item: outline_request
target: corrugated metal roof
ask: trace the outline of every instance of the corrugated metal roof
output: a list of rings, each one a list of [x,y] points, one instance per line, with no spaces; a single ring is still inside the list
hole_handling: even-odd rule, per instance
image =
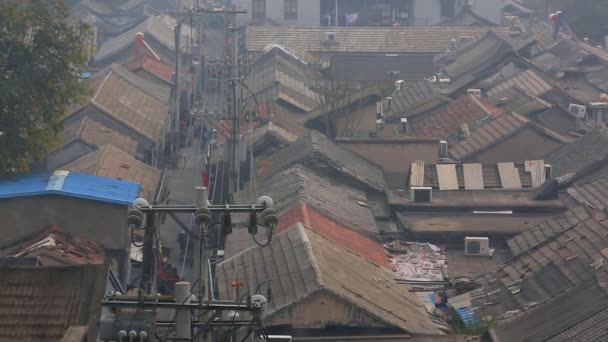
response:
[[[410,186],[417,187],[425,186],[424,185],[424,174],[425,166],[424,161],[415,161],[411,166]]]
[[[481,179],[484,189],[505,189],[501,180],[498,164],[491,163],[493,164],[481,164]],[[422,176],[424,185],[439,190],[439,182],[436,164],[425,164]],[[524,163],[508,163],[514,165],[516,175],[513,175],[521,184],[520,188],[532,189],[531,173],[525,171],[525,167]],[[465,186],[464,165],[471,165],[469,164],[454,164],[456,169],[456,175],[458,183],[458,189],[462,190],[466,189]],[[410,173],[410,186],[416,186],[411,182],[416,182],[413,177],[420,177]]]
[[[544,160],[535,160],[531,161],[525,161],[525,168],[526,172],[530,172],[532,179],[532,186],[535,188],[541,186],[545,181],[545,175],[546,177]]]
[[[507,163],[498,163],[498,168],[501,182],[503,189],[521,189],[522,186],[518,171],[513,162],[509,162]]]
[[[92,200],[120,204],[130,204],[138,197],[140,185],[137,183],[109,178],[64,171],[56,171],[53,173],[47,173],[24,176],[0,182],[0,198],[11,198],[31,196],[56,194]]]
[[[454,164],[438,164],[436,165],[440,191],[441,190],[458,190],[459,187],[456,173],[456,169]]]
[[[483,176],[482,165],[480,164],[463,164],[463,171],[465,187],[466,190],[483,190],[484,188]]]

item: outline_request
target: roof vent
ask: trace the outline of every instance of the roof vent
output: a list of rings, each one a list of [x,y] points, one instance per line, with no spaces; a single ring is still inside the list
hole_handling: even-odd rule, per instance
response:
[[[489,237],[465,237],[465,255],[476,256],[493,256],[494,249],[489,248]]]
[[[411,187],[410,190],[410,199],[412,202],[421,203],[428,203],[432,202],[432,188],[430,187]]]

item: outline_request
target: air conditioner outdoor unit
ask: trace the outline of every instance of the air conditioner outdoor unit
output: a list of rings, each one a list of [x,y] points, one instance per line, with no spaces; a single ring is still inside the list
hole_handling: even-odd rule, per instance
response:
[[[395,87],[397,91],[400,91],[401,90],[404,83],[404,80],[399,80],[395,81]]]
[[[462,6],[473,6],[474,2],[474,0],[461,0],[459,1],[461,5]]]
[[[447,141],[442,140],[440,141],[439,142],[439,154],[440,158],[446,158],[448,155],[448,145]]]
[[[467,94],[475,96],[478,98],[481,98],[481,89],[468,89],[467,92]]]
[[[465,255],[478,256],[492,256],[494,250],[489,248],[489,237],[465,237]]]
[[[335,41],[336,39],[336,33],[334,32],[325,32],[325,41]]]
[[[582,118],[581,119],[586,117],[586,106],[574,104],[570,104],[569,107],[568,111],[573,114],[578,118]]]
[[[411,187],[410,190],[410,200],[417,203],[428,203],[432,202],[432,188],[430,187]]]

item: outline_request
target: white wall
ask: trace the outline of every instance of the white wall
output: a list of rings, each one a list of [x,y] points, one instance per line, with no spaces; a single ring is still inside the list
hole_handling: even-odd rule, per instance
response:
[[[473,11],[478,15],[487,19],[496,24],[501,24],[502,20],[502,11],[505,5],[505,0],[475,0],[473,6]]]
[[[427,26],[434,25],[440,22],[442,19],[440,15],[441,11],[440,0],[415,0],[413,18],[413,26]],[[502,18],[502,10],[505,5],[505,0],[474,0],[473,9],[474,13],[491,21],[497,24],[501,24]],[[458,5],[454,14],[458,14],[461,9]]]
[[[320,0],[298,0],[298,20],[285,20],[284,15],[284,0],[266,0],[266,17],[282,25],[289,26],[305,26],[318,27],[320,24]],[[251,11],[252,5],[252,0],[233,0],[233,3],[247,8],[247,15],[239,15],[239,25],[252,21],[252,15]]]
[[[440,13],[441,8],[440,5],[440,0],[415,0],[414,3],[413,13],[411,14],[413,19],[412,24],[414,26],[430,26],[436,24],[441,20]]]

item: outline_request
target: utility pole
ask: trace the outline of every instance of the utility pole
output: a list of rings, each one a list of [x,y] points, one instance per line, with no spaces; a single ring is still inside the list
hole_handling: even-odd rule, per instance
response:
[[[231,195],[239,191],[240,186],[239,181],[240,160],[239,151],[240,136],[239,103],[240,97],[238,85],[240,81],[239,54],[239,50],[237,24],[237,15],[236,6],[232,5],[230,29],[232,37],[231,72],[232,102],[231,108],[232,112],[232,131],[230,137],[230,141],[231,147],[230,151],[231,155],[230,162],[230,174],[229,191]]]
[[[181,90],[180,86],[181,58],[181,48],[180,44],[182,20],[181,18],[177,18],[177,24],[175,28],[175,47],[176,59],[175,63],[174,106],[173,136],[172,137],[172,156],[175,157],[179,148],[180,124],[180,96]]]

